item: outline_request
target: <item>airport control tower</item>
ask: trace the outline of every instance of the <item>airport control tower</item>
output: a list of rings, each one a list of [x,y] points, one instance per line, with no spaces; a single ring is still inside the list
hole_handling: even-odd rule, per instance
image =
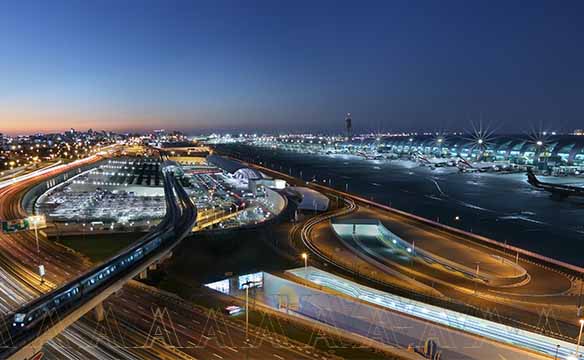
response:
[[[345,120],[346,133],[347,141],[351,141],[352,139],[352,123],[351,114],[347,112],[347,116]]]

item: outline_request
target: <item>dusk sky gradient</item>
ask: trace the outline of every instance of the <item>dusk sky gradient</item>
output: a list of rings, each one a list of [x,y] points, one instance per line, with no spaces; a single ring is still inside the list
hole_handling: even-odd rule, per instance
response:
[[[12,134],[39,131],[57,131],[73,127],[79,129],[146,130],[155,128],[178,129],[191,134],[214,131],[310,131],[341,132],[346,111],[353,114],[355,132],[373,131],[470,129],[470,120],[487,122],[502,132],[524,132],[535,125],[557,130],[584,128],[584,1],[346,1],[208,1],[55,0],[51,1],[1,1],[0,6],[0,132]]]

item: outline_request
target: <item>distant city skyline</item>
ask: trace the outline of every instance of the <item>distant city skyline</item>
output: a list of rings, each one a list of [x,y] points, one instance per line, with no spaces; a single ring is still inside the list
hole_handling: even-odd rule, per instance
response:
[[[102,128],[66,128],[68,129],[48,130],[36,130],[29,132],[18,131],[13,133],[9,132],[0,132],[0,135],[10,137],[65,134],[72,129],[80,133],[84,133],[90,130],[97,132],[104,132],[113,134],[128,135],[138,135],[142,136],[154,134],[158,131],[163,130],[169,133],[179,133],[186,137],[197,136],[208,136],[213,135],[237,137],[242,136],[246,137],[259,136],[314,135],[319,135],[335,137],[347,137],[346,129],[342,128],[329,131],[312,131],[308,129],[299,129],[295,131],[246,131],[239,129],[226,130],[192,131],[189,132],[172,128],[135,129],[121,130]],[[431,136],[440,136],[461,135],[478,136],[476,132],[469,128],[463,129],[444,130],[426,129],[422,129],[415,131],[402,131],[398,130],[392,131],[365,131],[352,133],[353,137],[382,135],[385,136]],[[489,132],[489,136],[519,135],[530,136],[540,136],[573,135],[584,136],[584,129],[578,128],[563,131],[536,129],[532,128],[531,130],[516,132],[495,131]]]
[[[68,128],[142,132],[158,128],[178,129],[188,134],[219,132],[310,132],[343,133],[345,114],[352,112],[354,133],[385,131],[451,131],[470,130],[472,121],[482,121],[503,133],[524,133],[534,129],[568,132],[583,127],[584,50],[581,46],[583,2],[536,1],[507,3],[448,1],[373,1],[364,3],[329,1],[286,4],[270,2],[112,1],[87,2],[58,0],[50,3],[6,1],[0,7],[0,132],[9,135],[64,131]]]

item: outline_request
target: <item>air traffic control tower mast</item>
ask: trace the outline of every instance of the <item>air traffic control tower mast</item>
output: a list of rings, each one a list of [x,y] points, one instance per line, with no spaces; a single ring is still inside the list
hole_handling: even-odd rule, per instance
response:
[[[352,139],[352,123],[351,114],[347,112],[347,116],[345,120],[346,133],[347,141],[351,141]]]

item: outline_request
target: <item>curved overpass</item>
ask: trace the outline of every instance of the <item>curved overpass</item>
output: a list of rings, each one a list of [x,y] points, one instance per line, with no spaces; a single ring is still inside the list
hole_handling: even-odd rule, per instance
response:
[[[56,289],[36,299],[5,317],[0,332],[1,345],[0,350],[0,358],[23,359],[29,358],[39,351],[42,345],[93,308],[100,305],[103,300],[120,289],[126,282],[144,271],[151,265],[163,260],[180,241],[189,233],[195,222],[197,211],[189,196],[176,179],[170,166],[163,168],[163,174],[167,213],[162,222],[151,232],[136,243],[104,263]]]

